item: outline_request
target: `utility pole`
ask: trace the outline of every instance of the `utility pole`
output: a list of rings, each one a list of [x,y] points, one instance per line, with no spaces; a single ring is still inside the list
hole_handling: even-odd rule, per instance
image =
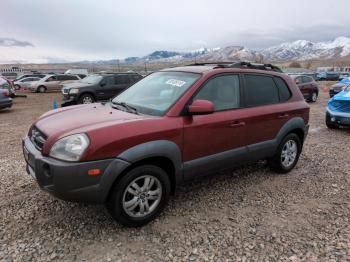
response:
[[[117,62],[118,72],[120,72],[120,66],[119,59],[117,59]]]

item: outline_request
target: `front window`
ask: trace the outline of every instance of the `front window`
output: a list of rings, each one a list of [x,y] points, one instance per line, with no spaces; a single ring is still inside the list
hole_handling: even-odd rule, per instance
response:
[[[82,83],[91,84],[96,84],[100,82],[103,77],[99,75],[90,75],[81,80]]]
[[[117,104],[124,103],[136,109],[138,113],[159,116],[163,116],[166,112],[179,98],[200,76],[200,74],[181,72],[172,72],[160,72],[154,73],[144,78],[112,100],[112,104]]]

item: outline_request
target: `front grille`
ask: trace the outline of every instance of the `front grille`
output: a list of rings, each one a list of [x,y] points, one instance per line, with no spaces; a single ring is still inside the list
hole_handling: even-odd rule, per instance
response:
[[[37,128],[34,126],[31,131],[30,138],[30,139],[37,149],[41,151],[45,142],[46,142],[47,138],[47,136]]]
[[[350,111],[350,101],[334,101],[329,103],[329,106],[332,111],[336,111],[349,113]]]

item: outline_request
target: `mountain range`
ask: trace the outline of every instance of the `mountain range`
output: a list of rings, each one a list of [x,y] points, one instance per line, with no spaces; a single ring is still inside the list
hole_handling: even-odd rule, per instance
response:
[[[344,37],[339,37],[331,41],[315,42],[304,40],[299,40],[291,42],[287,42],[261,50],[254,50],[241,46],[233,46],[210,48],[201,48],[197,50],[187,52],[167,51],[164,50],[152,52],[152,53],[143,57],[129,57],[119,62],[129,63],[146,62],[168,62],[179,63],[189,61],[239,61],[276,62],[303,61],[313,59],[331,59],[344,57],[350,55],[350,38]],[[108,63],[114,61],[99,61],[99,63]]]
[[[271,63],[283,63],[292,61],[321,60],[336,59],[344,57],[350,61],[350,38],[342,36],[330,41],[316,42],[305,40],[300,40],[283,43],[263,49],[256,50],[241,46],[231,46],[208,48],[205,47],[190,51],[158,50],[141,57],[128,57],[124,59],[120,59],[85,61],[79,61],[75,62],[63,60],[64,59],[46,57],[42,56],[40,50],[33,46],[18,46],[14,47],[5,45],[0,46],[0,63],[37,63],[48,64],[73,63],[97,65],[105,65],[128,64],[161,63],[179,64],[196,62],[239,61],[247,61]]]

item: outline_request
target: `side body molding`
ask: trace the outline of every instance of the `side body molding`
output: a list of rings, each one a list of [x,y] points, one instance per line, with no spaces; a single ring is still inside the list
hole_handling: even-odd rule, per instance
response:
[[[118,159],[121,159],[130,163],[134,163],[148,158],[155,157],[165,157],[171,160],[173,164],[175,171],[176,184],[182,183],[183,178],[182,169],[182,154],[180,149],[178,145],[172,141],[166,140],[156,140],[137,145],[128,149],[117,156]]]

